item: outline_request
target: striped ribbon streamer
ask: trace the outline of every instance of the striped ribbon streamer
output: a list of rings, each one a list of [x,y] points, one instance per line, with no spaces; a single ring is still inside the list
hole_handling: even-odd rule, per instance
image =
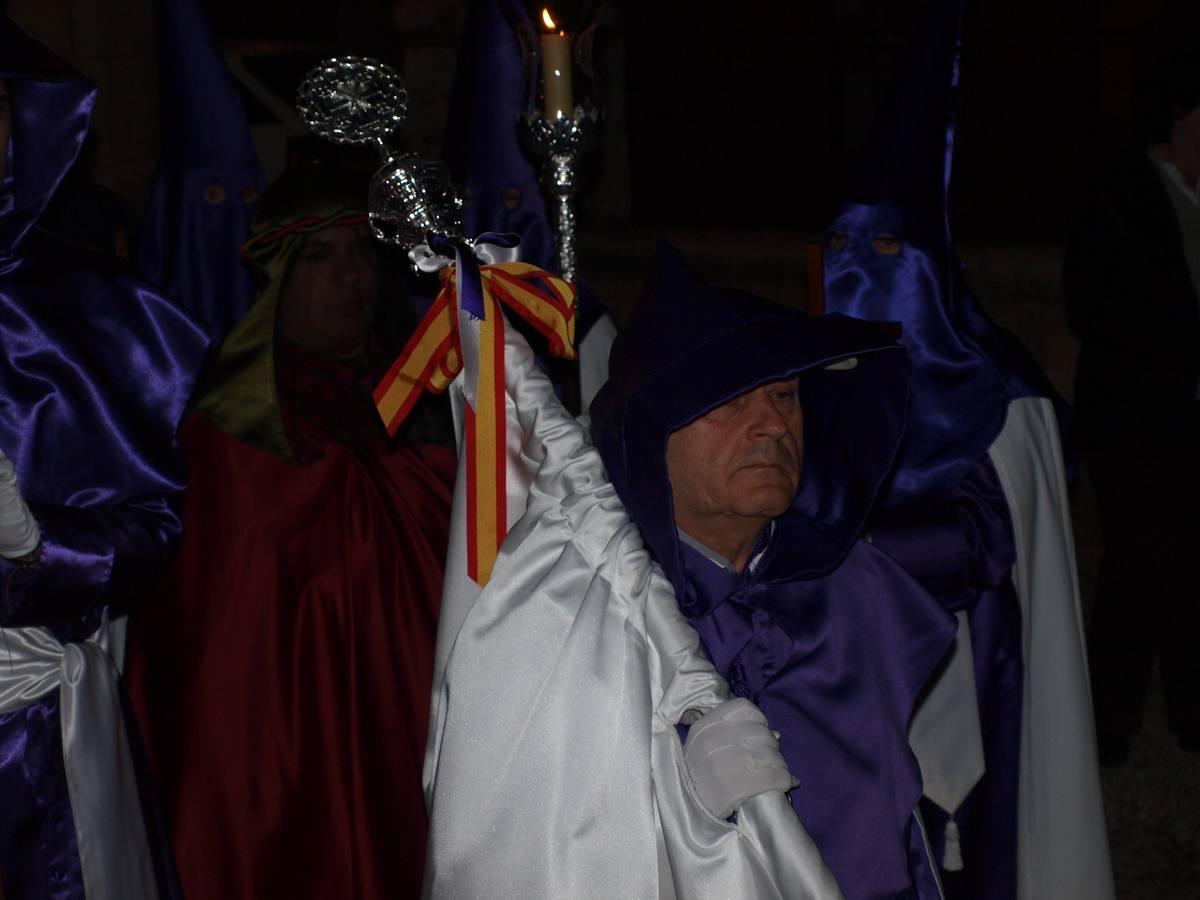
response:
[[[425,389],[441,394],[464,368],[466,405],[464,445],[467,464],[467,540],[468,576],[485,586],[507,530],[506,435],[503,304],[546,337],[551,355],[574,360],[575,287],[529,263],[505,262],[479,266],[471,246],[455,244],[455,263],[439,270],[442,286],[437,298],[395,362],[375,390],[373,399],[389,433],[394,435]]]

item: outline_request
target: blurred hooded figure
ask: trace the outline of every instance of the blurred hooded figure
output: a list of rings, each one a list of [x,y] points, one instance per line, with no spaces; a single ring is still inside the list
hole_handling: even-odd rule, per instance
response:
[[[954,621],[899,566],[859,537],[876,492],[889,471],[903,432],[910,369],[904,353],[879,330],[838,315],[817,320],[738,291],[711,287],[672,248],[662,247],[632,318],[614,344],[608,381],[591,406],[594,438],[614,484],[708,654],[735,694],[754,701],[781,736],[781,750],[798,785],[789,796],[800,821],[813,838],[847,898],[939,897],[939,888],[917,811],[922,779],[905,735],[918,698],[953,641]]]
[[[1128,761],[1131,737],[1141,730],[1142,711],[1156,657],[1161,673],[1169,725],[1183,749],[1200,753],[1200,707],[1194,687],[1200,682],[1200,612],[1191,557],[1200,534],[1200,199],[1200,69],[1192,39],[1199,19],[1194,13],[1176,25],[1169,40],[1155,34],[1144,48],[1138,96],[1142,140],[1107,167],[1104,178],[1083,204],[1064,256],[1064,293],[1069,324],[1082,343],[1075,381],[1077,435],[1098,500],[1104,542],[1090,642],[1095,707],[1102,762],[1116,766]]]
[[[1057,395],[1019,342],[992,322],[968,289],[950,237],[947,200],[953,158],[962,0],[931,0],[907,62],[882,110],[856,185],[828,231],[825,273],[827,310],[870,320],[895,323],[914,366],[908,428],[868,526],[873,544],[898,562],[960,622],[957,645],[914,720],[909,738],[921,764],[925,798],[922,807],[947,896],[972,898],[1107,897],[1113,892],[1099,785],[1077,582],[1059,435]]]
[[[36,222],[82,146],[95,96],[94,87],[0,17],[0,168],[0,328],[4,349],[0,366],[0,770],[0,892],[9,900],[44,898],[148,900],[176,895],[173,871],[152,818],[147,828],[137,777],[138,744],[129,739],[109,648],[108,614],[122,611],[157,578],[181,529],[176,505],[185,482],[174,434],[208,344],[198,325],[148,285],[125,274],[113,257],[82,258],[38,232]]]
[[[255,297],[254,284],[238,252],[249,235],[251,219],[267,180],[257,157],[237,87],[197,0],[156,0],[160,142],[153,191],[144,216],[136,258],[139,270],[146,278],[162,286],[205,325],[214,343],[219,343],[245,314]]]
[[[411,328],[416,313],[389,288],[389,269],[378,256],[364,214],[366,184],[315,164],[286,173],[263,197],[245,252],[261,283],[256,302],[225,340],[207,372],[181,434],[189,469],[184,542],[167,584],[168,602],[147,614],[131,638],[130,680],[156,775],[171,808],[171,828],[185,891],[190,898],[297,896],[372,898],[417,897],[424,857],[426,822],[420,780],[454,463],[448,419],[428,403],[395,439],[387,437],[370,394]]]

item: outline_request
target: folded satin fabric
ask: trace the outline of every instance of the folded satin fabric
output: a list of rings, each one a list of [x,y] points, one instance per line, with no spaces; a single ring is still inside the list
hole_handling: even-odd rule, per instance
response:
[[[116,671],[107,651],[107,623],[84,642],[61,644],[47,629],[37,627],[0,629],[4,650],[4,664],[0,666],[0,714],[21,709],[54,690],[60,690],[63,755],[85,893],[88,900],[157,900],[158,892],[139,800],[135,772],[124,728]]]
[[[40,530],[20,492],[14,465],[0,448],[0,555],[14,560],[33,551],[40,541]]]

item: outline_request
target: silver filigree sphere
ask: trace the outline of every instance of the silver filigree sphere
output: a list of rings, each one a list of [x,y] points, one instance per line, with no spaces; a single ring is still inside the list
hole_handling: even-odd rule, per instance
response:
[[[431,234],[461,238],[461,200],[454,191],[446,165],[437,160],[396,152],[388,141],[406,117],[407,92],[395,71],[373,58],[344,56],[323,61],[308,73],[297,92],[297,107],[307,127],[319,136],[339,144],[377,145],[384,163],[372,178],[368,191],[368,215],[376,239],[408,249],[427,240]]]
[[[408,94],[395,70],[375,59],[357,56],[342,56],[325,60],[309,71],[297,91],[297,108],[307,127],[319,136],[340,144],[384,144],[406,119]]]

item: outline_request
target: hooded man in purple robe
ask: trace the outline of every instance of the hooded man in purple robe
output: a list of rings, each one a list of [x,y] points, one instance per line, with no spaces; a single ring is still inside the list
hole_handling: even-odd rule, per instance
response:
[[[900,567],[859,537],[869,509],[891,466],[904,429],[910,366],[904,352],[878,330],[839,315],[815,319],[742,292],[708,286],[675,251],[664,247],[629,323],[613,345],[609,380],[591,406],[594,438],[617,491],[673,588],[681,610],[698,632],[712,661],[736,694],[757,703],[781,737],[781,748],[798,786],[791,793],[792,805],[849,899],[940,896],[916,806],[922,793],[920,774],[905,734],[918,697],[954,640],[954,621]]]
[[[36,223],[83,144],[95,96],[94,87],[0,17],[0,170],[0,337],[5,351],[0,362],[0,798],[0,894],[9,900],[36,898],[150,900],[174,894],[171,866],[156,846],[159,832],[145,823],[135,764],[136,743],[127,737],[114,663],[108,652],[108,614],[125,606],[156,579],[181,528],[175,505],[184,483],[174,434],[208,343],[199,327],[171,302],[106,258],[81,258],[38,231]]]

